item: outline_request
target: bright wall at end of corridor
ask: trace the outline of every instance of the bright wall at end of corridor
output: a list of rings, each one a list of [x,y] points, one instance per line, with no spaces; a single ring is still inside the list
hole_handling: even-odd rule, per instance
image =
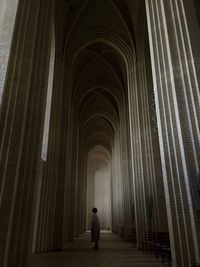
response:
[[[110,230],[111,228],[111,179],[110,168],[105,164],[101,164],[97,168],[92,170],[90,169],[88,170],[87,187],[87,225],[88,229],[90,229],[91,223],[92,208],[95,207],[98,209],[98,218],[99,216],[101,230]]]
[[[99,169],[101,170],[97,170],[94,176],[95,181],[94,184],[95,197],[94,202],[94,206],[97,207],[98,207],[98,211],[99,217],[101,224],[101,228],[104,229],[110,229],[111,221],[111,217],[110,219],[111,213],[111,208],[110,191],[111,193],[110,186],[110,174],[108,170],[109,169]]]

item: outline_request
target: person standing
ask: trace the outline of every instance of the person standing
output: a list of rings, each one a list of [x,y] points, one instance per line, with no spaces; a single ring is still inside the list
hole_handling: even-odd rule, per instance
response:
[[[100,248],[98,246],[98,242],[100,239],[100,225],[99,220],[97,214],[97,210],[98,212],[97,208],[93,208],[92,211],[93,213],[91,223],[91,241],[95,243],[94,247],[92,248],[96,249]]]

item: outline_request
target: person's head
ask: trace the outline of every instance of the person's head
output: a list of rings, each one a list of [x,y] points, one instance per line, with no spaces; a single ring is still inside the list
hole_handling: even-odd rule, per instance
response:
[[[93,213],[97,213],[98,209],[97,211],[97,208],[93,208],[92,211]]]

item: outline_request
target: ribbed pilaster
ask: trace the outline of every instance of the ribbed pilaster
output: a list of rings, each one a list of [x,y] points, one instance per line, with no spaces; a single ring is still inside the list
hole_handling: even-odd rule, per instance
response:
[[[195,221],[195,210],[192,201],[192,184],[196,182],[199,169],[199,127],[198,123],[199,119],[199,92],[196,73],[193,62],[193,58],[184,7],[182,0],[165,1],[161,0],[151,1],[146,0],[146,5],[148,24],[151,55],[157,116],[163,175],[164,181],[167,210],[173,261],[173,266],[191,266],[195,261],[199,260],[199,253],[197,237],[197,227]]]
[[[36,180],[40,167],[40,161],[45,105],[48,71],[50,44],[54,3],[54,1],[26,1],[20,0],[16,21],[12,47],[10,55],[10,62],[7,74],[7,78],[0,121],[1,150],[0,159],[1,183],[1,200],[0,204],[2,221],[0,226],[1,236],[1,266],[18,267],[26,266],[27,262],[27,257],[31,250],[32,231],[33,223],[32,210],[34,202],[34,195]]]

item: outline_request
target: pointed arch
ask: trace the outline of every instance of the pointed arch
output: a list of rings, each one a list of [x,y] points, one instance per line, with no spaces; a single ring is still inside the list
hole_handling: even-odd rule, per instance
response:
[[[104,43],[110,46],[118,52],[124,60],[127,67],[130,63],[134,63],[136,60],[136,56],[134,47],[130,48],[129,46],[121,37],[114,33],[104,28],[94,28],[89,31],[82,34],[77,37],[68,47],[66,43],[65,46],[65,54],[64,52],[66,62],[72,62],[82,49],[93,43],[100,42]]]

